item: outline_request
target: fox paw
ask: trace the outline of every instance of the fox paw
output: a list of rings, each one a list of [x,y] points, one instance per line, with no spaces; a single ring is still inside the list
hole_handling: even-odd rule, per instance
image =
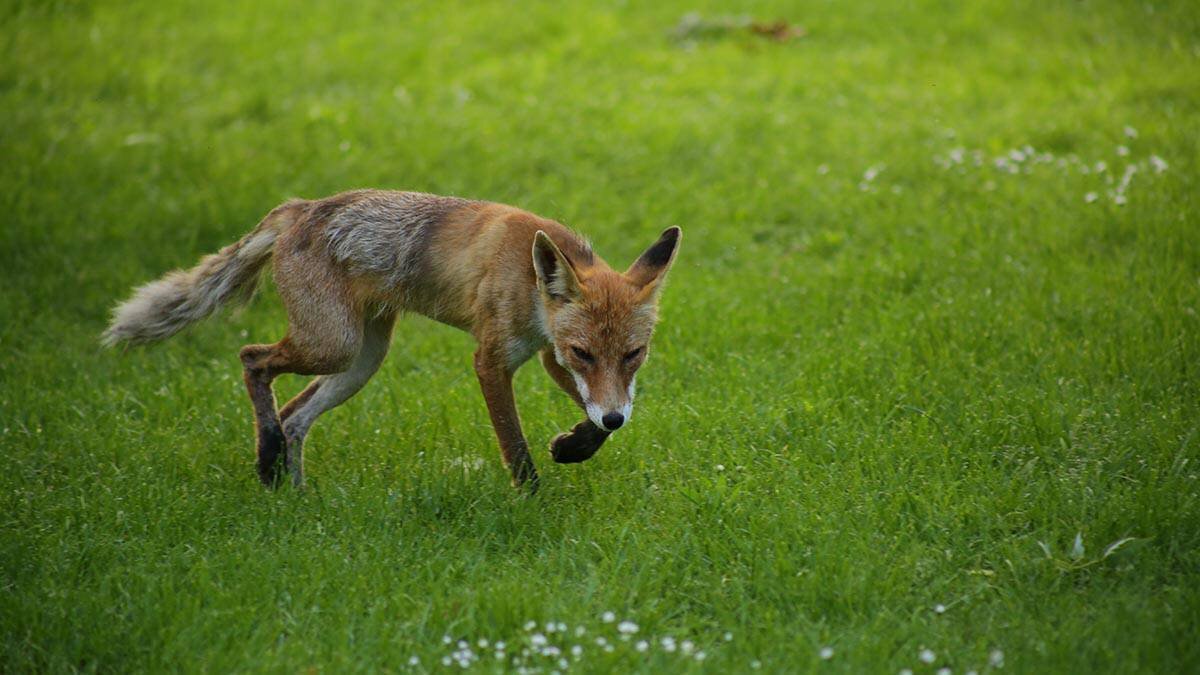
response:
[[[573,427],[571,431],[559,434],[551,440],[549,445],[553,460],[557,463],[579,463],[591,458],[599,449],[609,434],[589,422],[583,422]]]

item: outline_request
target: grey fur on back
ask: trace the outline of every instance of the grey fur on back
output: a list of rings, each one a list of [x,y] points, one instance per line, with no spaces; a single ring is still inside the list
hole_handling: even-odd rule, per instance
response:
[[[436,226],[455,210],[482,204],[473,200],[414,192],[378,191],[362,191],[332,215],[325,230],[328,247],[334,258],[354,274],[364,274],[384,278],[391,287],[401,287],[422,273],[421,267]]]

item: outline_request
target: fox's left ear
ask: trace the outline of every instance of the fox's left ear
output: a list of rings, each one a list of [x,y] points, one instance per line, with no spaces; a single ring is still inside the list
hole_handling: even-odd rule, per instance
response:
[[[678,250],[681,236],[681,229],[677,226],[672,226],[664,231],[658,240],[643,253],[624,274],[630,281],[648,291],[651,296],[656,295],[667,272],[672,264]]]

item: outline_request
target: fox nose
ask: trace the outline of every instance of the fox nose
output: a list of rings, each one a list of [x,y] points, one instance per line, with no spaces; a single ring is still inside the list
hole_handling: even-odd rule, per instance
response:
[[[613,431],[621,427],[625,420],[624,416],[618,412],[609,412],[602,417],[602,422],[607,431]]]

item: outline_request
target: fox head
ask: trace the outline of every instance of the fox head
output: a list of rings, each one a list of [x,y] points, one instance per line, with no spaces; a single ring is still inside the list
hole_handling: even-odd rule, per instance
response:
[[[666,275],[676,255],[681,235],[679,227],[670,227],[622,275],[599,261],[570,261],[543,230],[536,233],[533,246],[533,259],[540,299],[541,315],[558,363],[571,374],[591,422],[610,433],[621,426],[631,417],[636,374],[648,356],[650,341],[657,318],[657,301]]]

